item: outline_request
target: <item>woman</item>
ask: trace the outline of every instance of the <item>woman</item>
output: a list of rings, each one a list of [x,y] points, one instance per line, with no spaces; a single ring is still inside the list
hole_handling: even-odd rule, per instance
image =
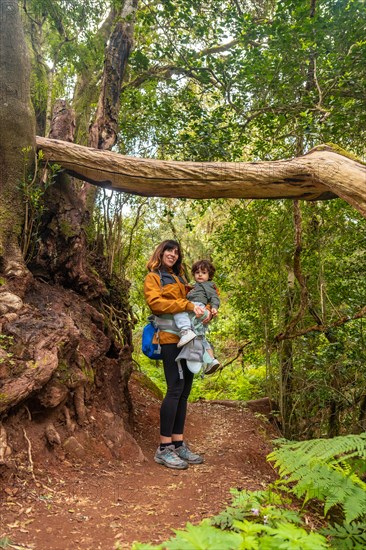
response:
[[[167,391],[162,403],[160,413],[160,445],[157,450],[154,458],[157,463],[176,469],[186,469],[189,464],[200,464],[204,461],[201,456],[190,451],[184,440],[184,429],[188,399],[191,389],[194,375],[187,367],[185,359],[181,361],[183,377],[179,373],[178,365],[175,360],[180,351],[177,345],[179,338],[179,333],[167,332],[160,330],[159,337],[164,370],[167,386]],[[145,279],[144,286],[145,299],[153,314],[166,316],[185,311],[193,311],[198,318],[206,312],[202,307],[195,305],[186,298],[186,281],[183,274],[182,255],[179,243],[173,240],[165,240],[157,247],[147,264],[149,272]],[[209,314],[207,321],[211,318]]]

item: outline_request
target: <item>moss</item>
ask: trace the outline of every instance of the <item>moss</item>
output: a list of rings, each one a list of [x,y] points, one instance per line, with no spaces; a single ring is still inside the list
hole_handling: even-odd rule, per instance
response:
[[[6,279],[2,278],[1,276],[0,279],[0,286],[5,285],[7,283]]]
[[[93,266],[89,266],[89,270],[91,274],[95,276],[95,277],[99,279],[100,277],[99,273],[98,272]]]
[[[58,369],[57,370],[61,372],[67,372],[68,370],[68,363],[64,360],[60,360],[58,365]]]
[[[366,164],[366,162],[363,161],[358,157],[354,154],[333,143],[329,142],[329,143],[322,144],[317,146],[313,148],[310,152],[315,151],[331,151],[339,154],[345,157],[355,161],[364,165]]]
[[[75,234],[75,232],[70,224],[71,223],[65,220],[61,220],[59,223],[60,230],[63,236],[67,238],[70,238],[74,236]]]
[[[64,383],[67,383],[71,378],[71,376],[69,372],[69,367],[68,363],[64,360],[60,360],[57,369],[57,376],[60,381]]]
[[[87,366],[81,368],[82,372],[90,384],[93,384],[95,379],[95,374],[92,368]]]
[[[11,346],[14,342],[14,338],[15,337],[2,334],[0,334],[0,349],[2,349],[8,351]]]
[[[157,398],[162,399],[163,397],[163,393],[160,389],[145,373],[141,372],[134,371],[132,375],[132,376],[138,383],[141,387],[146,389],[153,393]]]
[[[4,393],[0,393],[0,402],[6,402],[8,399],[8,395]]]

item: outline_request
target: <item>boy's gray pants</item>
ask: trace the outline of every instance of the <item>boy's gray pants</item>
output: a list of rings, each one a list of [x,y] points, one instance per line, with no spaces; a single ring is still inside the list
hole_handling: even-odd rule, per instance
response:
[[[192,329],[199,337],[200,335],[204,336],[207,329],[207,325],[202,324],[202,318],[197,318],[193,312],[183,312],[179,313],[173,314],[174,321],[180,332],[183,330]],[[191,302],[203,308],[205,308],[205,304],[198,302]]]

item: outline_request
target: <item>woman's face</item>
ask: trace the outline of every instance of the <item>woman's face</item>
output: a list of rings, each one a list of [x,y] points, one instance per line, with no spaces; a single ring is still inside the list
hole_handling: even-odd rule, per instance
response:
[[[172,268],[177,261],[179,257],[179,253],[177,248],[172,248],[174,249],[168,249],[163,252],[162,261],[162,265],[169,268]]]

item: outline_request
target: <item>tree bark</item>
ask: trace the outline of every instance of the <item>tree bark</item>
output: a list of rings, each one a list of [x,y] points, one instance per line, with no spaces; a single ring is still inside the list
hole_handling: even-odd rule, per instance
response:
[[[96,185],[143,196],[152,196],[184,198],[225,198],[282,199],[325,200],[340,197],[349,203],[366,218],[366,166],[359,161],[339,153],[327,145],[316,147],[305,155],[294,159],[269,162],[225,163],[163,161],[130,157],[107,151],[101,151],[64,142],[37,137],[37,145],[43,152],[46,159],[59,164],[71,174]]]
[[[137,7],[137,0],[124,0],[117,18],[116,24],[111,34],[105,54],[104,68],[101,91],[99,98],[95,121],[90,130],[89,143],[92,147],[103,150],[111,149],[116,142],[117,137],[121,87],[125,73],[127,64],[133,45],[134,24],[135,14]]]
[[[27,49],[18,8],[18,0],[2,0],[0,7],[1,28],[0,33],[0,118],[1,122],[0,143],[0,260],[0,272],[7,276],[23,276],[26,272],[24,262],[18,244],[22,229],[23,219],[23,198],[19,184],[27,182],[28,170],[33,166],[35,143],[35,119],[30,97],[29,83],[30,77],[30,68]]]
[[[91,268],[89,264],[85,227],[89,220],[89,214],[86,208],[86,197],[85,186],[65,173],[58,173],[54,184],[48,187],[45,194],[45,202],[46,206],[37,254],[31,265],[32,271],[44,278],[73,289],[90,299],[103,295],[107,293],[104,284]],[[71,143],[74,139],[75,123],[75,116],[64,100],[57,100],[54,108],[50,131],[50,138],[60,138]]]

